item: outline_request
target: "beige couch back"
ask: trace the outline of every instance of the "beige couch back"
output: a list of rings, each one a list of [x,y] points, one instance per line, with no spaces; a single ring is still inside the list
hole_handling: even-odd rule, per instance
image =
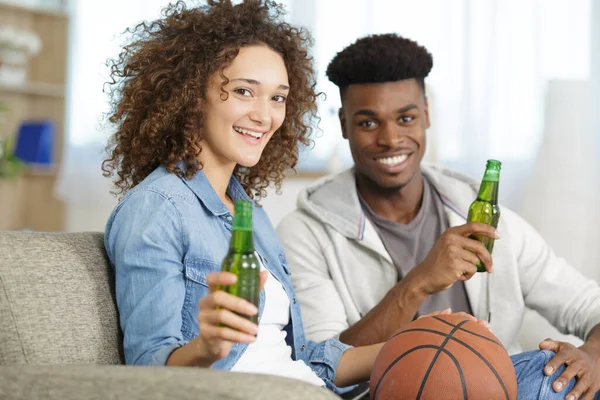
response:
[[[113,277],[104,249],[102,233],[56,233],[0,232],[0,365],[21,364],[122,364],[123,360],[120,334],[112,281]]]

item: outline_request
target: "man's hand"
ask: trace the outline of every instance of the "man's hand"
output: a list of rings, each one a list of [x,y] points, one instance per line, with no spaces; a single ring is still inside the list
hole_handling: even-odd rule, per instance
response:
[[[480,259],[488,272],[492,273],[492,259],[490,254],[483,244],[476,240],[467,237],[474,233],[496,239],[500,238],[494,228],[485,224],[473,222],[450,228],[442,234],[424,261],[413,269],[414,274],[420,274],[421,289],[428,295],[432,295],[448,288],[457,281],[469,280],[477,270],[477,264]]]
[[[477,270],[476,264],[480,258],[490,273],[492,269],[492,262],[490,254],[481,242],[467,238],[474,233],[498,239],[498,235],[493,227],[485,224],[473,222],[460,226],[450,228],[442,234],[424,261],[415,267],[389,291],[379,303],[366,314],[363,318],[340,334],[340,340],[355,347],[379,343],[387,340],[400,328],[412,321],[420,306],[427,297],[448,288],[457,281],[469,279]]]
[[[584,345],[578,348],[568,343],[546,339],[539,344],[540,350],[550,350],[556,353],[554,357],[550,360],[544,369],[545,375],[552,375],[561,365],[566,364],[566,368],[553,384],[553,388],[556,392],[560,392],[572,378],[577,377],[577,382],[574,388],[565,397],[566,400],[574,400],[578,399],[587,400],[592,400],[595,394],[600,388],[600,369],[598,363],[600,359],[600,350],[595,346]]]

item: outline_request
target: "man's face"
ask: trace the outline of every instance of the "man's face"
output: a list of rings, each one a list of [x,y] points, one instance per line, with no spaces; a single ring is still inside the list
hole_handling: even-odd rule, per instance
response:
[[[361,84],[352,84],[346,88],[339,114],[343,135],[349,142],[357,173],[369,179],[383,189],[397,190],[409,183],[420,170],[420,163],[426,150],[425,130],[430,126],[427,101],[419,84],[415,78],[393,82]]]

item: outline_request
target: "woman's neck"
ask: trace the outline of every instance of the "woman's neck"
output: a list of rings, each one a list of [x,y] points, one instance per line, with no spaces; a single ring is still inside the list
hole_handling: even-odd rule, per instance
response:
[[[234,204],[231,198],[227,194],[227,190],[230,180],[235,168],[236,164],[231,162],[223,163],[210,155],[203,153],[202,156],[202,170],[221,201],[226,205],[229,211],[233,213],[234,208]]]

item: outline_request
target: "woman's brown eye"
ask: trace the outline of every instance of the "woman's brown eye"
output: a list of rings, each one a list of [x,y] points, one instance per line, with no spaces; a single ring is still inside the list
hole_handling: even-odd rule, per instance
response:
[[[249,96],[251,95],[250,91],[246,89],[240,88],[241,89],[236,89],[233,91],[243,96]]]

